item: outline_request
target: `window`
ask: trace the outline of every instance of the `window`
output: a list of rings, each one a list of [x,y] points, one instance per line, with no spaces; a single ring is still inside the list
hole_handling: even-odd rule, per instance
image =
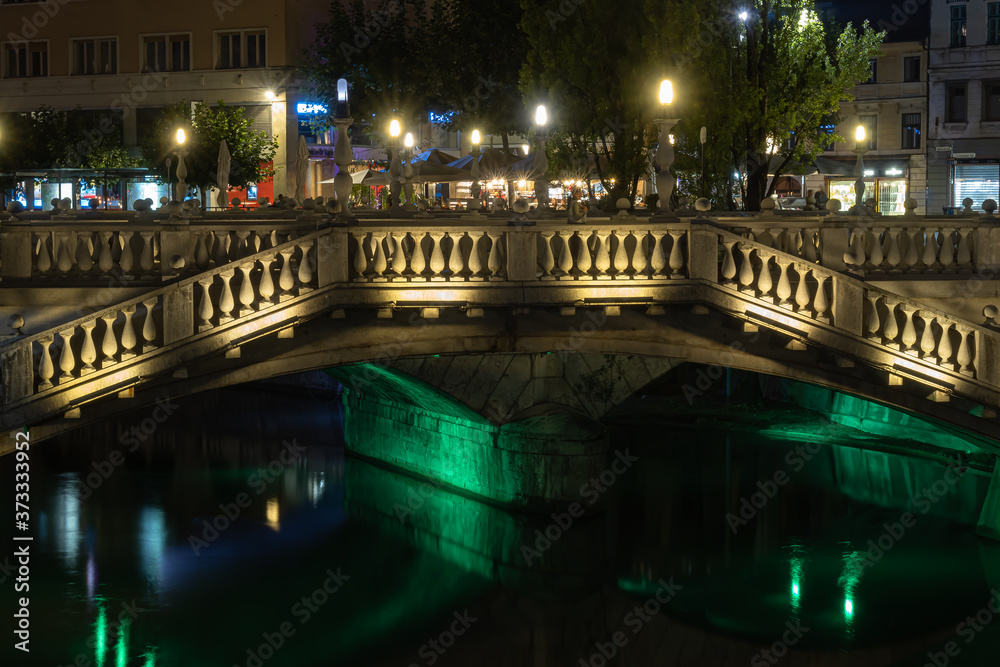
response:
[[[859,124],[865,128],[867,147],[868,150],[875,150],[877,147],[877,127],[878,115],[861,115],[859,118]]]
[[[262,68],[267,66],[266,51],[266,36],[264,30],[252,30],[239,32],[223,33],[218,34],[218,69],[256,68]]]
[[[827,119],[827,122],[818,127],[828,136],[833,136],[833,133],[837,131],[837,125],[831,120]],[[828,139],[824,142],[821,138],[820,142],[823,144],[823,150],[827,151],[831,151],[836,148],[835,143],[832,139]]]
[[[919,82],[921,79],[921,56],[909,56],[904,58],[904,82]]]
[[[966,46],[966,5],[960,5],[951,7],[951,41],[950,45],[954,47]]]
[[[973,209],[978,209],[986,198],[997,200],[1000,193],[1000,170],[996,164],[957,164],[954,168],[953,206],[961,206],[964,199],[970,197],[973,201]]]
[[[988,3],[987,43],[990,45],[996,45],[1000,44],[1000,2]]]
[[[1000,80],[994,80],[990,81],[983,81],[982,85],[983,103],[982,120],[987,121],[1000,121]]]
[[[73,40],[71,44],[73,63],[72,75],[113,74],[117,73],[117,38],[102,38],[100,39],[91,39]]]
[[[946,99],[945,122],[967,122],[967,106],[966,83],[960,83],[958,84],[948,84],[946,92]]]
[[[15,44],[5,44],[4,49],[5,76],[9,78],[44,77],[48,75],[48,42],[22,42]]]
[[[877,83],[877,58],[872,58],[869,62],[870,71],[869,74],[869,79],[863,83],[872,84]]]
[[[904,113],[901,118],[902,132],[901,149],[919,149],[921,146],[921,113]]]
[[[190,34],[177,34],[175,35],[157,35],[144,37],[144,70],[151,72],[190,71]]]

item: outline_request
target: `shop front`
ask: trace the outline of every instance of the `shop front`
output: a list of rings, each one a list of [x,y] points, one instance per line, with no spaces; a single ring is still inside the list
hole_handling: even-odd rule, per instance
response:
[[[906,160],[866,160],[864,162],[864,199],[872,198],[876,200],[876,211],[884,215],[901,215],[905,213],[903,204],[908,195],[908,164]],[[844,211],[857,203],[854,172],[856,161],[849,162],[824,159],[822,165],[817,159],[817,166],[822,166],[824,173],[827,195],[829,199],[840,199]]]
[[[961,207],[964,199],[968,198],[973,200],[973,210],[979,210],[986,199],[1000,200],[1000,165],[995,161],[985,161],[979,162],[970,160],[958,162],[952,165],[951,202],[951,207]]]

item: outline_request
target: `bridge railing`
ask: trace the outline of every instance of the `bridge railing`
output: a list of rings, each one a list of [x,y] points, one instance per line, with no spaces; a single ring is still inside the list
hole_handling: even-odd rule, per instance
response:
[[[213,330],[229,326],[238,319],[264,312],[278,304],[311,291],[323,283],[331,282],[320,256],[329,254],[330,229],[310,234],[205,270],[197,275],[151,291],[143,295],[88,314],[49,330],[12,340],[0,347],[0,365],[4,405],[58,390],[67,402],[79,393],[79,389],[95,371],[122,370],[106,381],[112,385],[133,377],[132,363],[150,359],[195,336],[209,336]]]
[[[893,366],[901,355],[919,361],[933,375],[960,375],[977,379],[995,389],[1000,388],[1000,370],[997,366],[1000,353],[1000,332],[977,325],[914,300],[872,286],[854,278],[757,241],[752,241],[726,230],[717,230],[720,250],[719,281],[721,285],[767,305],[786,309],[801,316],[863,338],[884,351],[884,364]]]

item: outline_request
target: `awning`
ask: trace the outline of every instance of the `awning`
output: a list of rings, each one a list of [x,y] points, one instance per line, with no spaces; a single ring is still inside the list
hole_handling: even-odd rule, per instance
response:
[[[855,162],[848,163],[819,156],[815,158],[814,163],[820,173],[828,175],[850,176],[854,177]]]

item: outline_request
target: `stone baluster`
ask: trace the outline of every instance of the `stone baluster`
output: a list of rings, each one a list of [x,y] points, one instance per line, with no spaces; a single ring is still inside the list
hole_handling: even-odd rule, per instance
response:
[[[883,296],[882,298],[887,310],[883,334],[886,345],[900,351],[903,347],[897,340],[899,333],[899,329],[896,317],[896,303]]]
[[[886,240],[887,244],[885,252],[885,259],[888,271],[897,271],[902,258],[898,240],[900,232],[898,229],[886,229]]]
[[[56,267],[61,274],[66,275],[72,268],[73,264],[72,257],[70,252],[71,240],[73,233],[62,233],[54,234],[54,239],[58,239],[58,246]]]
[[[406,258],[403,243],[405,236],[398,240],[394,237],[393,232],[389,232],[388,237],[388,241],[392,249],[392,255],[391,268],[393,275],[392,281],[406,281],[405,273],[406,269]]]
[[[877,305],[880,295],[871,292],[867,292],[866,297],[870,303],[870,307],[868,315],[865,321],[866,332],[865,337],[871,339],[879,337],[881,326]]]
[[[860,268],[865,264],[866,260],[865,235],[865,230],[857,228],[851,230],[851,238],[848,255],[845,259],[848,263]]]
[[[427,265],[427,261],[423,245],[423,241],[427,234],[417,234],[413,236],[414,244],[410,262],[410,268],[413,274],[411,281],[425,281],[426,277],[422,274],[426,271]]]
[[[372,265],[372,269],[374,273],[373,282],[384,282],[388,279],[383,275],[388,267],[387,260],[383,245],[387,235],[377,235],[373,232],[372,237],[375,242],[373,253]]]
[[[772,293],[773,283],[770,267],[771,256],[763,254],[760,250],[757,250],[758,257],[761,261],[761,267],[758,274],[757,285],[757,290],[760,294],[760,298],[771,303],[774,301]]]
[[[429,264],[431,272],[431,281],[441,282],[445,280],[443,273],[446,267],[443,249],[443,241],[445,234],[441,232],[430,232],[433,248]]]
[[[114,265],[113,255],[111,249],[111,245],[113,232],[102,231],[98,233],[100,249],[98,253],[97,261],[97,265],[101,273],[105,274],[110,272]]]
[[[632,256],[633,279],[647,279],[645,272],[648,264],[647,251],[645,245],[646,234],[642,232],[637,233],[631,230],[630,234],[635,240],[635,247]]]
[[[118,314],[116,313],[104,315],[99,318],[104,322],[105,327],[101,350],[103,356],[100,362],[100,368],[105,369],[117,363],[114,357],[118,350],[118,343],[113,326]]]
[[[959,335],[960,343],[958,352],[956,357],[956,361],[959,366],[959,372],[970,376],[974,375],[973,368],[973,359],[968,340],[973,333],[971,329],[956,324],[956,329]]]
[[[490,281],[499,281],[503,280],[503,265],[501,261],[499,249],[500,235],[487,232],[491,242],[490,250],[487,261],[487,267],[490,273]]]
[[[59,362],[59,366],[62,372],[59,377],[58,382],[60,384],[72,380],[76,362],[72,349],[71,340],[75,332],[75,327],[59,332],[62,342],[62,347]]]
[[[242,264],[238,267],[242,275],[238,296],[241,306],[239,313],[240,318],[254,313],[253,304],[255,295],[251,279],[251,272],[254,268],[255,262],[247,262]]]
[[[230,235],[229,230],[217,230],[214,232],[215,242],[214,246],[215,266],[219,267],[229,263]]]
[[[452,241],[452,245],[448,260],[449,281],[462,282],[467,279],[461,274],[465,271],[465,265],[460,243],[462,235],[453,235],[449,232],[447,235]]]
[[[792,247],[787,251],[791,254],[799,256],[804,256],[804,236],[802,230],[796,230],[793,235],[789,230],[789,245]]]
[[[819,255],[817,249],[818,237],[819,239],[818,230],[812,229],[806,229],[803,238],[802,255],[807,261],[815,263],[819,261]]]
[[[37,254],[36,265],[39,272],[44,275],[50,271],[52,267],[52,260],[47,242],[49,235],[39,235],[37,242]]]
[[[829,302],[826,295],[825,281],[830,277],[821,272],[813,271],[813,274],[817,281],[817,285],[816,294],[813,301],[816,319],[821,322],[830,323],[830,317],[827,313],[829,306]]]
[[[954,364],[950,361],[953,353],[950,332],[954,324],[948,320],[938,321],[941,326],[942,330],[937,349],[937,356],[940,364],[953,371],[955,368]]]
[[[142,239],[143,243],[142,251],[140,257],[140,268],[143,274],[149,274],[152,270],[154,266],[154,232],[140,232],[139,234]]]
[[[946,228],[941,230],[941,245],[939,253],[939,261],[942,272],[952,272],[953,266],[955,259],[955,243],[953,237],[954,230]]]
[[[741,244],[739,249],[743,256],[738,276],[740,287],[740,291],[747,293],[753,294],[754,291],[752,286],[754,281],[754,276],[751,258],[751,253],[754,251],[752,246]]]
[[[87,273],[91,271],[94,265],[93,256],[94,249],[92,243],[92,235],[81,233],[76,235],[76,264],[79,271],[83,273]]]
[[[972,230],[966,229],[959,229],[955,232],[959,235],[956,262],[959,269],[972,269],[972,257],[970,243],[970,238],[973,234]]]
[[[572,273],[573,265],[573,257],[570,249],[569,240],[570,236],[562,238],[560,232],[556,231],[554,236],[553,243],[557,241],[560,248],[558,260],[557,264],[559,268],[561,275],[559,276],[561,280],[572,280],[574,277]]]
[[[882,265],[884,260],[884,255],[880,239],[883,230],[874,227],[871,232],[870,246],[867,251],[869,265],[873,269],[883,269]]]
[[[314,260],[310,255],[314,253],[314,241],[309,241],[298,245],[301,255],[298,266],[298,280],[299,284],[298,291],[300,295],[313,290],[312,284],[314,279]]]
[[[809,311],[808,307],[812,301],[808,283],[809,270],[803,265],[794,265],[793,268],[798,275],[798,282],[795,291],[794,299],[796,306],[796,312],[809,314],[811,316],[814,314]]]
[[[543,252],[540,261],[541,275],[540,280],[553,280],[556,278],[551,274],[556,265],[551,245],[551,240],[554,236],[554,232],[541,232],[541,236],[543,248]]]
[[[788,269],[791,264],[788,260],[775,258],[776,263],[780,266],[780,271],[777,289],[778,305],[787,308],[791,308],[791,302],[789,298],[792,294],[792,290],[788,273]]]
[[[124,323],[121,336],[121,345],[122,351],[120,356],[121,362],[130,359],[136,356],[137,354],[133,351],[137,344],[137,338],[132,320],[137,308],[134,304],[121,309],[124,317]]]
[[[626,278],[625,272],[628,267],[628,258],[625,250],[624,241],[624,237],[619,237],[616,231],[612,230],[609,240],[609,250],[614,246],[614,252],[611,258],[611,268],[613,272],[612,278],[617,279],[621,279]]]
[[[134,256],[131,241],[133,234],[132,232],[124,232],[119,234],[119,240],[121,247],[121,253],[119,257],[119,266],[123,275],[130,275],[134,267]]]
[[[651,231],[653,242],[653,248],[650,260],[650,266],[652,270],[651,278],[664,277],[665,269],[668,265],[666,251],[665,253],[663,240],[665,236]]]
[[[774,248],[775,241],[768,229],[764,229],[757,233],[754,238],[751,239],[762,245],[772,248]]]
[[[142,353],[147,353],[157,348],[155,343],[157,335],[157,330],[154,318],[153,312],[157,302],[156,297],[142,302],[145,309],[145,316],[142,329],[142,334],[144,341],[142,348]]]
[[[672,243],[669,258],[669,265],[671,269],[670,279],[680,279],[685,277],[682,271],[685,265],[684,256],[681,247],[681,239],[685,236],[685,232],[681,231],[671,231],[669,233],[672,239]]]
[[[202,289],[198,313],[199,318],[201,321],[198,327],[198,332],[203,332],[213,327],[211,320],[214,316],[214,305],[210,293],[210,289],[214,281],[214,277],[208,277],[197,281]]]
[[[928,228],[925,236],[922,257],[921,259],[927,273],[933,271],[933,266],[937,260],[937,255],[938,247],[934,229]]]
[[[900,309],[904,315],[904,325],[900,340],[902,344],[901,351],[916,356],[917,352],[915,346],[917,339],[913,318],[915,309],[907,304],[901,302]]]
[[[579,242],[575,263],[580,275],[577,277],[584,280],[591,279],[590,271],[592,263],[588,241],[590,237],[579,233],[580,232],[574,232]]]
[[[258,260],[263,268],[259,285],[260,300],[258,303],[258,310],[263,310],[274,305],[273,298],[275,291],[271,270],[272,265],[277,259],[273,256]]]
[[[475,236],[469,234],[471,242],[468,266],[470,272],[469,281],[482,281],[483,277],[481,273],[483,269],[483,264],[481,254],[481,248],[482,242],[485,237],[485,233]]]
[[[926,358],[936,363],[937,359],[931,356],[935,350],[937,345],[933,332],[932,325],[935,319],[935,315],[924,311],[916,311],[917,317],[918,315],[924,324],[922,333],[920,337],[919,346],[921,353],[921,357]]]
[[[55,371],[51,357],[50,348],[54,341],[54,337],[49,335],[38,340],[41,350],[40,361],[38,369],[38,375],[40,379],[37,390],[40,392],[53,387],[52,379]]]
[[[232,292],[231,281],[235,274],[235,270],[231,268],[218,274],[222,282],[222,289],[218,303],[220,313],[219,320],[220,325],[233,321],[236,318],[232,315],[236,303]]]
[[[84,334],[84,339],[81,347],[80,360],[83,365],[80,372],[81,376],[91,373],[95,370],[94,366],[97,356],[96,347],[93,337],[93,332],[96,327],[96,320],[91,320],[81,324]]]
[[[366,281],[365,273],[368,267],[368,263],[365,251],[365,242],[367,237],[366,233],[354,233],[354,237],[357,243],[354,258],[355,282],[362,282]]]
[[[611,278],[609,271],[611,266],[610,249],[610,238],[609,234],[596,233],[597,239],[595,245],[595,260],[594,264],[597,274],[597,280],[608,280]]]
[[[733,247],[737,242],[725,240],[720,242],[723,250],[723,261],[720,274],[722,278],[722,285],[729,287],[735,286],[734,279],[736,275],[736,266],[733,255]]]
[[[210,259],[208,251],[205,244],[205,239],[203,234],[196,234],[196,243],[194,251],[194,258],[195,266],[200,270],[205,270],[208,268]]]
[[[237,238],[236,249],[234,260],[246,257],[254,253],[249,243],[250,230],[234,230]]]
[[[920,241],[922,238],[922,230],[917,229],[914,233],[909,230],[900,233],[901,240],[905,241],[905,248],[903,252],[901,267],[903,269],[915,269],[918,264],[920,256]]]

